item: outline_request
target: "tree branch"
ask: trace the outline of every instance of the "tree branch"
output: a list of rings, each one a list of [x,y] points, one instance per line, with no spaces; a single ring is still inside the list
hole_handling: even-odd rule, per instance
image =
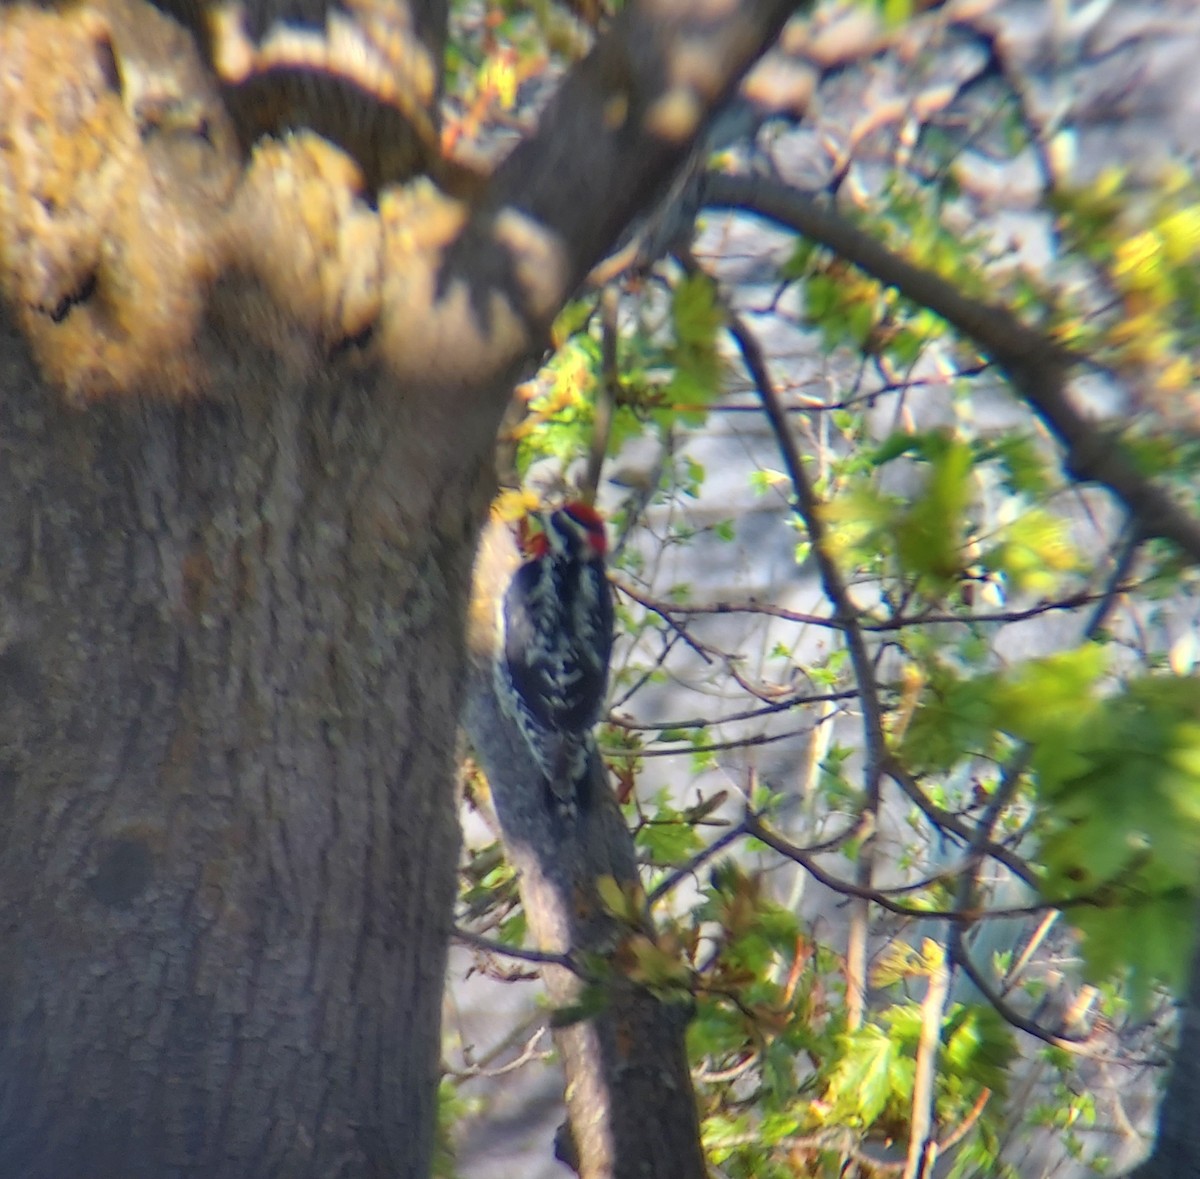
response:
[[[927,991],[922,1003],[922,1026],[917,1048],[913,1086],[912,1113],[909,1145],[902,1179],[921,1179],[931,1173],[939,1152],[939,1145],[935,1136],[936,1069],[941,1043],[941,1030],[950,987],[950,972],[939,951],[939,961],[930,967],[927,977]]]
[[[566,955],[569,963],[581,955],[611,966],[594,985],[603,1002],[588,1016],[554,1030],[567,1079],[567,1103],[575,1155],[582,1179],[703,1179],[704,1167],[684,1039],[687,1012],[682,1005],[666,1002],[625,976],[618,965],[619,950],[631,934],[653,934],[648,923],[643,931],[609,911],[597,883],[610,877],[633,896],[640,891],[634,844],[597,755],[590,762],[589,801],[565,830],[546,805],[541,773],[515,723],[496,698],[493,662],[496,656],[496,603],[520,558],[510,532],[498,520],[485,532],[477,563],[469,638],[471,657],[464,725],[487,777],[504,837],[506,856],[516,871],[532,941],[548,955]],[[581,978],[549,956],[543,966],[543,981],[555,1007],[573,1009],[583,1001]]]
[[[467,946],[485,953],[501,955],[540,965],[557,965],[576,974],[581,972],[569,955],[523,947],[512,946],[483,936],[460,927],[455,927],[452,931],[453,939]]]
[[[627,6],[592,53],[570,73],[533,136],[520,144],[496,172],[485,206],[492,211],[514,210],[557,239],[564,253],[560,270],[540,275],[541,305],[552,315],[614,244],[622,230],[667,185],[718,108],[727,100],[748,68],[777,36],[788,19],[812,6],[792,0],[645,0]]]
[[[1170,540],[1200,564],[1200,522],[1180,507],[1164,487],[1138,472],[1113,433],[1085,415],[1073,403],[1066,389],[1067,372],[1086,358],[1055,343],[1004,308],[967,297],[947,280],[900,257],[819,201],[783,183],[759,176],[745,177],[709,173],[703,197],[707,206],[731,208],[771,220],[827,247],[874,278],[942,317],[1004,370],[1015,389],[1063,445],[1067,470],[1079,480],[1098,482],[1112,492],[1132,514],[1144,536]]]

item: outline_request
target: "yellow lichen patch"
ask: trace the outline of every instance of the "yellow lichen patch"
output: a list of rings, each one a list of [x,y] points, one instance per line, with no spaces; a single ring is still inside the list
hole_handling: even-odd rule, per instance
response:
[[[495,220],[495,239],[508,249],[514,262],[514,274],[520,286],[524,311],[538,319],[549,321],[560,307],[569,284],[569,261],[562,240],[537,221],[515,208],[507,207],[499,212]]]
[[[200,390],[204,376],[193,349],[208,285],[220,264],[221,207],[236,177],[231,137],[214,96],[207,92],[189,40],[173,23],[139,0],[111,0],[109,4],[50,10],[10,5],[0,16],[0,290],[47,377],[75,401],[137,392],[174,399]]]
[[[248,146],[264,135],[305,128],[317,132],[347,151],[363,169],[372,190],[429,170],[439,155],[439,140],[432,112],[440,79],[434,58],[412,28],[405,6],[378,0],[354,0],[346,5],[353,15],[330,9],[323,28],[275,20],[261,41],[252,41],[244,5],[235,1],[206,6],[204,22],[214,70],[226,85],[225,94],[243,143]]]
[[[399,258],[407,254],[428,255],[430,251],[443,249],[459,236],[467,223],[469,211],[464,201],[442,195],[432,183],[418,182],[406,186],[389,188],[381,201],[380,212],[391,256],[393,250]]]
[[[328,350],[363,335],[374,325],[379,312],[380,220],[362,199],[362,176],[348,156],[317,136],[303,132],[280,140],[265,140],[257,149],[236,203],[233,236],[237,265],[263,284],[282,313],[291,317]]]
[[[628,93],[618,92],[608,99],[604,106],[602,115],[604,127],[612,132],[623,128],[629,116],[630,104]]]
[[[390,366],[408,382],[443,382],[464,389],[492,376],[521,351],[527,330],[513,306],[511,273],[504,272],[504,262],[482,234],[474,250],[462,238],[468,227],[468,207],[461,201],[444,195],[432,182],[423,181],[386,191],[380,207],[384,233],[385,273],[383,290],[382,343]]]
[[[697,94],[687,86],[679,85],[670,89],[654,102],[648,111],[645,120],[646,130],[666,141],[680,143],[691,139],[704,112],[704,108]]]

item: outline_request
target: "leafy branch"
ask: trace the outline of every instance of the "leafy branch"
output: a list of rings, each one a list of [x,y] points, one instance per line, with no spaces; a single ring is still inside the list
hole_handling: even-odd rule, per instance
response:
[[[1027,325],[1009,310],[974,299],[934,272],[911,263],[858,228],[826,204],[783,183],[761,176],[737,176],[714,172],[707,174],[703,200],[710,207],[732,208],[776,222],[828,248],[875,279],[942,317],[1002,368],[1015,388],[1064,447],[1067,470],[1078,480],[1102,483],[1123,503],[1144,536],[1172,540],[1193,562],[1200,563],[1200,522],[1181,507],[1163,486],[1137,469],[1117,435],[1088,418],[1072,401],[1067,388],[1067,373],[1087,359]]]

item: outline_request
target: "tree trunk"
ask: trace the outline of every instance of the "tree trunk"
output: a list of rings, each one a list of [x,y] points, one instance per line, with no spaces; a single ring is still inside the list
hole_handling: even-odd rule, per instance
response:
[[[6,943],[0,975],[0,1175],[29,1179],[425,1175],[431,1150],[442,980],[458,843],[452,780],[463,617],[475,528],[488,489],[450,472],[417,500],[402,473],[425,469],[418,421],[350,359],[283,397],[268,372],[243,371],[225,396],[184,408],[129,402],[69,413],[37,382],[19,341],[0,318],[0,448],[0,780],[5,818],[0,855],[0,906]]]

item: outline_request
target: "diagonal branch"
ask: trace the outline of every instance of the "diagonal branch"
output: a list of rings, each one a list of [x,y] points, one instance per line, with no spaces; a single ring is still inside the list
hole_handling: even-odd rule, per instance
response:
[[[631,935],[649,933],[610,911],[598,882],[608,877],[632,897],[640,895],[634,845],[598,755],[590,758],[590,802],[567,829],[553,819],[544,802],[540,775],[513,720],[496,696],[492,662],[496,656],[495,605],[520,557],[507,528],[497,519],[485,533],[477,565],[469,640],[471,651],[464,725],[488,779],[509,862],[517,872],[529,930],[552,1005],[580,1017],[554,1029],[567,1080],[566,1100],[580,1179],[703,1179],[704,1166],[684,1039],[686,1012],[627,976],[619,964],[620,948]],[[590,996],[573,965],[577,962],[594,968]],[[458,930],[456,936],[488,951],[509,952]]]
[[[874,278],[941,316],[1004,370],[1015,389],[1044,422],[1065,449],[1067,470],[1079,480],[1099,482],[1121,500],[1136,520],[1143,535],[1171,540],[1195,562],[1200,563],[1200,522],[1183,509],[1161,484],[1137,471],[1115,435],[1077,409],[1066,389],[1067,372],[1085,358],[1059,345],[1025,323],[1007,309],[967,297],[947,280],[902,258],[839,215],[826,204],[777,181],[762,177],[743,177],[709,173],[703,197],[707,206],[732,208],[771,220],[827,247]]]
[[[565,254],[558,274],[542,273],[547,312],[552,315],[614,243],[622,230],[669,182],[708,123],[759,55],[773,42],[788,19],[812,5],[789,0],[644,0],[628,5],[590,55],[571,72],[532,136],[520,144],[498,169],[486,198],[486,207],[498,212],[511,207],[557,238]]]

